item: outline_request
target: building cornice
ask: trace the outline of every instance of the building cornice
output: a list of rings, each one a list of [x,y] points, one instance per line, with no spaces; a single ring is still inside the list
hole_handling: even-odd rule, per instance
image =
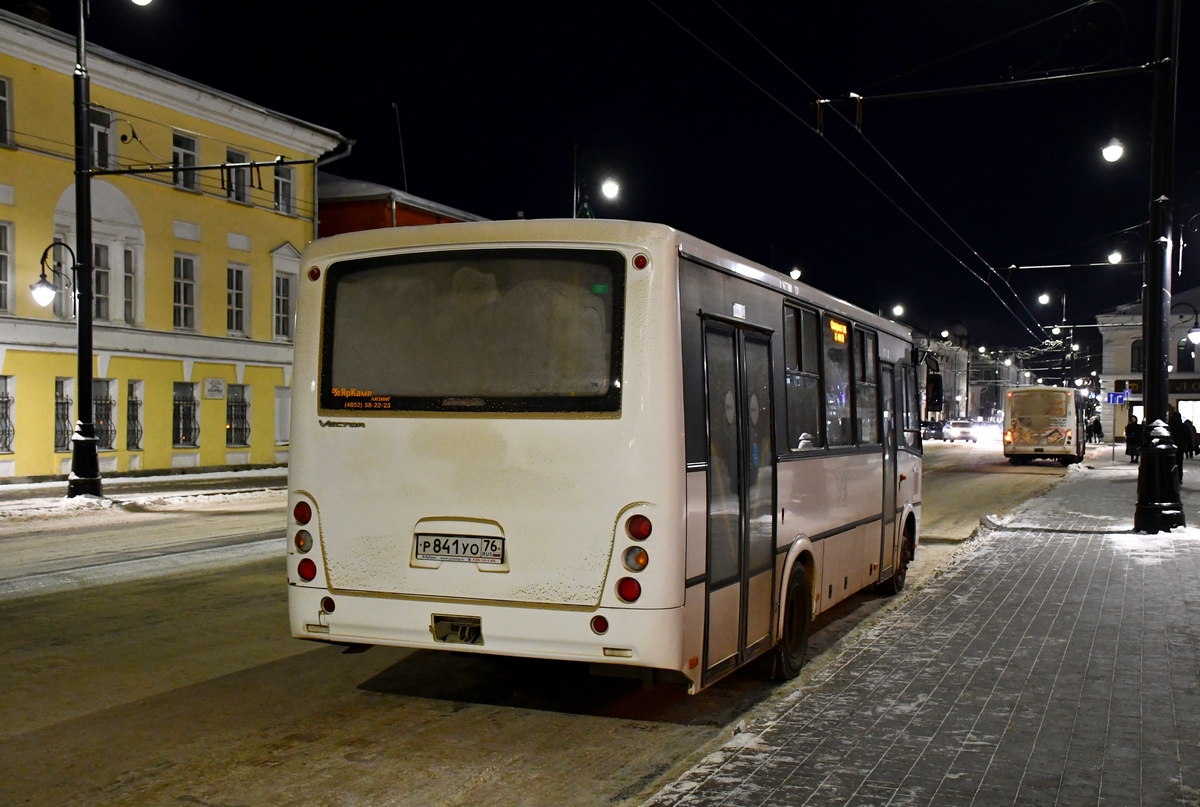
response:
[[[283,367],[292,364],[293,346],[289,343],[271,342],[183,333],[152,331],[124,326],[98,323],[93,328],[94,351],[109,352],[115,355],[170,360],[188,360],[226,364],[240,363]],[[0,317],[0,342],[9,352],[25,350],[75,353],[77,349],[76,327],[73,322],[19,317]]]
[[[282,146],[290,155],[318,157],[346,140],[338,133],[265,108],[231,95],[97,46],[88,45],[88,71],[96,85]],[[11,13],[0,10],[0,52],[67,76],[73,75],[76,55],[74,37]]]

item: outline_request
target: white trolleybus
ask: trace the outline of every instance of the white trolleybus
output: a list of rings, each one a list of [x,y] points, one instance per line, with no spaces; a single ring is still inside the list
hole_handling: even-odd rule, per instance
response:
[[[1004,402],[1004,430],[1003,447],[1004,455],[1012,464],[1021,465],[1040,458],[1058,461],[1065,466],[1082,461],[1085,450],[1085,424],[1083,402],[1076,390],[1062,387],[1031,386],[1012,389],[1006,392]]]
[[[694,692],[777,647],[776,674],[793,677],[804,661],[812,617],[869,585],[899,592],[919,540],[921,452],[913,347],[908,329],[665,226],[607,220],[519,220],[374,230],[315,241],[302,256],[294,362],[287,564],[291,631],[295,637],[347,644],[380,644],[618,665],[646,680],[674,680]]]

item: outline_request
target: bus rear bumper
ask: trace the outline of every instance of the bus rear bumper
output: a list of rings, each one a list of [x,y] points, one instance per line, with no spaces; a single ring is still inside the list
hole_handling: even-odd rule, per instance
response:
[[[289,585],[289,613],[293,637],[341,643],[371,644],[635,666],[687,672],[683,655],[684,607],[665,609],[600,608],[585,610],[467,602],[447,602],[341,593],[332,595],[327,589]],[[592,620],[599,615],[608,621],[608,630],[602,635],[593,631]],[[328,596],[336,607],[331,613],[324,610],[321,601]]]

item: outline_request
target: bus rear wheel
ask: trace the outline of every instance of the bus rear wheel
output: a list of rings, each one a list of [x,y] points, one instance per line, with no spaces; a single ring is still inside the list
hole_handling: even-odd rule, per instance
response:
[[[798,562],[793,565],[789,578],[785,596],[786,610],[784,618],[783,635],[777,649],[777,658],[775,666],[775,677],[779,679],[791,679],[797,676],[805,662],[812,618],[812,606],[811,585],[804,567]]]
[[[914,541],[909,528],[906,527],[903,537],[903,544],[901,550],[899,562],[894,574],[889,578],[878,585],[878,590],[887,595],[898,594],[905,590],[908,568],[914,557]]]

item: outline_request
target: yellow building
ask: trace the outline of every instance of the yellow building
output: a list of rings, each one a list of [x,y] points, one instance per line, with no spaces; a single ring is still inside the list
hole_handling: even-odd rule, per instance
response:
[[[287,462],[293,322],[300,250],[315,236],[317,158],[350,144],[335,132],[281,114],[102,49],[89,47],[91,148],[96,167],[269,163],[250,168],[93,178],[92,185],[94,259],[94,397],[101,472]],[[39,256],[55,240],[75,246],[73,69],[75,65],[75,38],[15,15],[0,11],[0,335],[0,476],[46,476],[69,472],[75,414],[76,336],[71,285],[59,277],[60,292],[51,308],[38,308],[28,289],[39,277]],[[268,165],[278,157],[312,161],[290,166]],[[64,248],[50,251],[69,269],[72,260]]]

